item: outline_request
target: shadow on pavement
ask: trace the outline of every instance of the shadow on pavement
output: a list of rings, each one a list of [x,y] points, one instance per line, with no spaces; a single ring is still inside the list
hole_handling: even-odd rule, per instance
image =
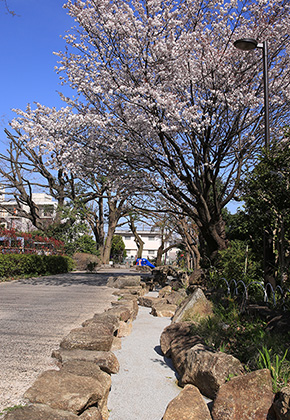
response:
[[[179,380],[179,376],[173,364],[172,359],[164,356],[160,345],[156,346],[155,346],[154,350],[158,355],[163,356],[163,360],[157,359],[151,359],[152,361],[160,364],[164,366],[166,365],[167,366],[172,370],[177,380]]]
[[[126,270],[110,270],[91,273],[89,272],[74,272],[41,277],[35,277],[24,279],[16,280],[22,284],[54,286],[61,286],[66,287],[80,284],[94,286],[106,286],[109,277],[117,277],[123,275],[140,275],[140,273],[132,271]]]

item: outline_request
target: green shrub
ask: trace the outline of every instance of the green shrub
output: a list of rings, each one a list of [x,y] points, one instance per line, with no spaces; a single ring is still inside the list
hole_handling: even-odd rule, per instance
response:
[[[127,255],[124,242],[123,241],[122,237],[118,235],[114,235],[112,240],[111,253],[110,257],[114,262],[115,263],[121,263],[123,260]]]
[[[74,264],[72,258],[65,256],[46,255],[26,254],[5,254],[0,256],[0,278],[10,278],[33,275],[43,275],[65,273],[72,270]]]
[[[243,280],[246,284],[252,281],[261,279],[262,273],[260,263],[255,260],[254,255],[250,248],[249,248],[245,242],[239,240],[235,240],[230,242],[230,244],[228,248],[219,252],[219,256],[217,270],[220,276],[225,278],[228,282],[235,278],[236,281]]]

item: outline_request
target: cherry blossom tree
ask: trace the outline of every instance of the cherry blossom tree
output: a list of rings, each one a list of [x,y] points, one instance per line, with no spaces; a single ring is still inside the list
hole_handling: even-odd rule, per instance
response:
[[[39,161],[43,162],[53,171],[62,171],[63,179],[74,179],[65,197],[70,200],[75,208],[79,208],[82,213],[82,218],[87,222],[95,236],[97,247],[100,253],[100,260],[105,264],[109,263],[112,240],[116,227],[123,223],[121,219],[127,215],[131,208],[133,197],[141,190],[145,189],[143,180],[136,171],[132,171],[129,166],[121,162],[115,162],[107,151],[109,146],[102,137],[102,130],[91,124],[91,119],[79,113],[73,113],[69,106],[58,110],[37,104],[35,110],[28,106],[25,111],[15,110],[20,116],[10,124],[18,133],[16,145],[22,144],[22,150],[27,149],[25,156],[29,159],[33,156],[34,163],[38,159],[34,171],[39,172],[43,175],[45,165],[39,166]],[[94,136],[100,140],[92,145]],[[51,179],[55,179],[47,169],[46,179],[50,173]],[[105,223],[107,228],[105,233]]]
[[[75,180],[72,174],[66,173],[59,160],[58,170],[53,173],[46,156],[42,155],[37,148],[31,148],[25,139],[23,139],[21,133],[17,131],[13,133],[6,129],[5,132],[9,140],[9,146],[5,153],[0,154],[0,176],[2,188],[5,188],[5,196],[13,199],[15,208],[12,212],[16,211],[19,216],[30,220],[33,226],[40,230],[45,231],[53,225],[57,225],[61,223],[61,214],[67,198],[73,199],[73,192],[75,188]],[[36,189],[49,193],[57,204],[56,212],[49,221],[49,227],[42,217],[38,204],[35,202],[33,194]],[[27,207],[27,211],[23,206]]]
[[[246,54],[234,48],[233,41],[247,37],[269,42],[270,97],[271,129],[279,134],[280,127],[289,121],[290,77],[289,68],[290,46],[289,42],[290,6],[288,0],[231,0],[227,1],[147,0],[68,0],[65,6],[76,23],[75,27],[65,38],[67,49],[59,54],[58,70],[62,83],[70,85],[76,92],[75,98],[63,98],[73,110],[67,121],[80,132],[86,131],[85,141],[81,136],[67,136],[68,131],[61,128],[61,118],[48,121],[46,134],[36,125],[21,127],[31,132],[32,141],[50,147],[51,135],[56,135],[67,166],[74,167],[85,161],[83,153],[86,148],[87,167],[91,166],[92,160],[102,150],[105,165],[118,161],[128,165],[149,183],[195,222],[207,246],[209,258],[214,259],[217,251],[228,246],[221,211],[235,196],[246,163],[250,165],[263,141],[263,103],[262,60],[258,50]]]
[[[263,140],[263,101],[262,60],[257,51],[245,54],[235,49],[232,43],[238,38],[251,37],[259,41],[268,40],[270,48],[269,56],[272,128],[279,129],[281,122],[289,118],[288,104],[290,99],[289,78],[289,31],[290,23],[289,2],[268,0],[244,1],[201,1],[113,0],[75,1],[69,0],[65,6],[78,24],[75,31],[65,37],[68,47],[64,53],[59,53],[60,63],[58,70],[63,81],[78,91],[80,96],[73,103],[96,127],[104,129],[107,143],[114,142],[116,157],[121,156],[134,167],[139,167],[155,186],[167,198],[180,205],[187,214],[196,222],[208,247],[209,254],[212,258],[217,250],[227,246],[221,210],[234,196],[241,177],[243,165],[252,158]],[[93,143],[100,139],[92,138]]]

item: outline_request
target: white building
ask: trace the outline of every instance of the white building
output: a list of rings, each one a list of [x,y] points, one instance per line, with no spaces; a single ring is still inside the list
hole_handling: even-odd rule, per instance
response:
[[[147,231],[138,231],[138,235],[140,236],[144,243],[143,249],[142,258],[146,258],[152,260],[157,257],[157,251],[161,244],[161,239],[159,231]],[[137,247],[134,236],[130,230],[116,230],[115,235],[121,236],[123,240],[127,254],[127,259],[132,261],[136,259],[137,253]],[[178,248],[171,248],[167,253],[163,255],[163,259],[165,263],[170,263],[176,260],[177,256]],[[169,247],[169,242],[165,242],[165,248]]]
[[[35,229],[30,221],[20,215],[17,209],[18,206],[16,202],[12,200],[5,201],[5,191],[2,189],[0,192],[0,225],[1,225],[8,229],[13,229],[24,232],[28,232]],[[42,220],[48,224],[52,223],[55,215],[57,204],[50,195],[43,193],[33,193],[32,196],[33,201],[36,203],[39,209],[39,213]],[[22,204],[22,208],[28,212],[29,212],[28,206]]]

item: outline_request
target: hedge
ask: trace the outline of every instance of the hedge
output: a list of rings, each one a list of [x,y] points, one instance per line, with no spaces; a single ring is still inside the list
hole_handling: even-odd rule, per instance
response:
[[[67,273],[73,269],[74,263],[70,257],[66,256],[51,255],[21,254],[7,254],[1,255],[0,253],[0,278],[28,276],[31,275],[47,275],[63,273]]]

